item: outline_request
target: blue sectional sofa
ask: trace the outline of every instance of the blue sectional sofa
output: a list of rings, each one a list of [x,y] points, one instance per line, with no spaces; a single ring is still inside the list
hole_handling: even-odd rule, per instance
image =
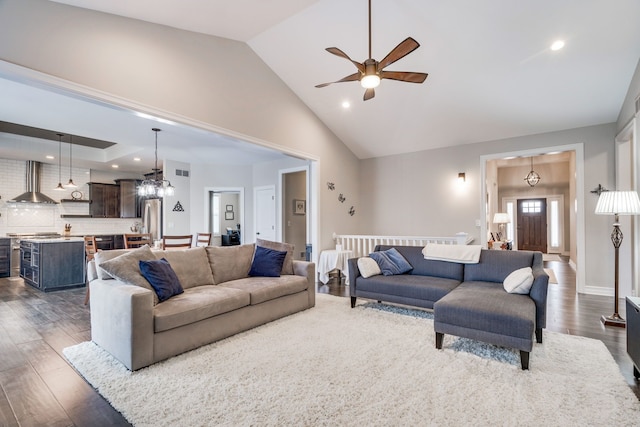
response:
[[[444,333],[473,339],[496,345],[520,350],[522,369],[528,369],[529,354],[532,349],[534,331],[537,343],[542,343],[542,329],[546,327],[546,309],[548,277],[543,268],[542,254],[538,252],[524,251],[482,250],[478,263],[472,264],[425,259],[422,253],[422,247],[378,245],[374,250],[382,251],[395,247],[413,267],[408,273],[389,276],[377,275],[366,278],[359,273],[357,258],[349,259],[349,271],[351,306],[355,306],[358,297],[431,309],[434,311],[434,327],[436,334],[436,348],[442,348]],[[534,281],[528,294],[516,294],[505,291],[502,283],[510,273],[525,267],[531,267]]]

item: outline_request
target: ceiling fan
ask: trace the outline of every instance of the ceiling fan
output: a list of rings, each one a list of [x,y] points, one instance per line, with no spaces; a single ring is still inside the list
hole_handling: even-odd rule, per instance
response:
[[[375,96],[375,89],[380,83],[381,79],[388,79],[413,83],[423,83],[429,74],[417,72],[385,71],[385,68],[395,62],[417,49],[420,45],[416,40],[411,37],[407,38],[399,44],[385,57],[379,62],[372,58],[371,47],[371,0],[369,0],[368,4],[369,34],[369,58],[362,63],[353,60],[345,53],[336,47],[330,47],[325,50],[337,56],[347,59],[355,65],[358,71],[337,81],[316,85],[315,88],[321,88],[334,83],[356,81],[360,81],[362,87],[366,89],[363,100],[367,101]]]

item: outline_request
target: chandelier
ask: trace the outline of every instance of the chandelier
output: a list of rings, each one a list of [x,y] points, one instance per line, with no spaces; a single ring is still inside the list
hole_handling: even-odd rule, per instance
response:
[[[150,198],[161,198],[165,196],[173,196],[175,193],[175,187],[172,186],[169,180],[163,179],[158,180],[158,172],[157,143],[158,133],[162,130],[158,128],[151,128],[155,133],[155,165],[153,170],[154,174],[154,179],[145,179],[138,187],[137,191],[139,196]]]
[[[539,174],[533,170],[533,157],[531,157],[531,170],[524,179],[528,184],[530,187],[534,187],[537,183],[538,184],[541,178]]]

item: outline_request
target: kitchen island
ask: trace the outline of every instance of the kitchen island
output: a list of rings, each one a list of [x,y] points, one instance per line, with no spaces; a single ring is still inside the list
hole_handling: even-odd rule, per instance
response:
[[[71,237],[72,238],[22,239],[20,243],[20,275],[29,285],[46,292],[62,289],[85,286],[85,265],[84,242],[83,238]]]

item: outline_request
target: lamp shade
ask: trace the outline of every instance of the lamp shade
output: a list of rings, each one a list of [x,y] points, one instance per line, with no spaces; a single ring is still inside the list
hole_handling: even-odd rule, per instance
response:
[[[505,224],[510,223],[510,218],[508,214],[509,213],[495,213],[493,220],[494,225],[495,224]]]
[[[602,215],[635,215],[640,214],[640,200],[637,191],[605,191],[600,194],[597,205],[595,210],[595,214]]]

